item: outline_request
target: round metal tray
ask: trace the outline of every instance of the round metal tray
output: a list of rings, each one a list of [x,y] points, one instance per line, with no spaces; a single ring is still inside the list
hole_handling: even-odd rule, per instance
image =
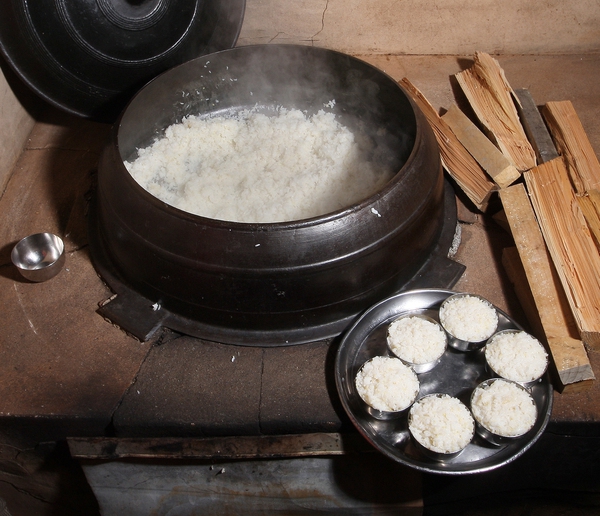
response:
[[[548,372],[530,391],[538,408],[538,418],[533,428],[521,438],[503,446],[494,446],[477,435],[460,455],[445,462],[437,462],[424,456],[414,445],[409,436],[406,416],[394,420],[384,421],[375,419],[368,414],[356,390],[354,379],[361,365],[373,356],[389,355],[386,343],[387,326],[398,316],[409,313],[425,314],[437,320],[439,306],[449,296],[456,292],[445,290],[414,290],[395,295],[380,302],[369,309],[351,326],[342,338],[335,361],[335,376],[337,388],[343,405],[356,428],[374,447],[387,456],[407,466],[426,472],[456,475],[476,473],[492,470],[515,460],[534,444],[547,426],[552,409],[553,391]],[[455,396],[469,406],[469,398],[474,388],[489,376],[486,371],[483,350],[462,352],[449,347],[439,364],[430,372],[419,374],[420,386],[419,398],[431,393],[440,392]],[[499,318],[498,331],[511,328],[523,329],[498,308]]]

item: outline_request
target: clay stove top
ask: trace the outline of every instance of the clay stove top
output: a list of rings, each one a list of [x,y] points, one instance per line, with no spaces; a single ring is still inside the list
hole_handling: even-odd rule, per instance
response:
[[[98,303],[113,295],[91,266],[86,225],[86,195],[93,179],[97,159],[108,134],[109,126],[85,121],[51,110],[39,119],[0,200],[0,302],[3,310],[0,319],[0,415],[4,425],[21,425],[49,440],[70,435],[242,435],[334,431],[348,428],[348,423],[338,403],[332,377],[335,343],[329,340],[285,348],[240,347],[213,343],[162,330],[147,342],[140,342],[98,315]],[[572,99],[595,148],[600,155],[599,81],[600,56],[530,57],[519,56],[500,59],[512,84],[528,87],[537,103],[566,98]],[[501,249],[512,244],[510,236],[491,218],[469,210],[459,201],[458,217],[462,231],[461,245],[454,259],[467,267],[454,289],[482,294],[523,325],[527,324],[501,265]],[[24,283],[10,264],[9,250],[23,235],[42,230],[56,232],[66,237],[67,266],[55,279],[43,284]],[[447,77],[460,69],[456,58],[384,57],[371,57],[372,62],[397,79],[408,75],[437,106],[449,106],[453,96]],[[600,421],[598,385],[582,393],[556,395],[551,425],[575,426]],[[594,370],[600,370],[600,357],[590,354]]]

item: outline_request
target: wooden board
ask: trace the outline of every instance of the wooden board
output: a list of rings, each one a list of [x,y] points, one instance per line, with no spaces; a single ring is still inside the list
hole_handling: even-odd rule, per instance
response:
[[[281,458],[339,455],[355,452],[371,452],[376,451],[368,442],[358,435],[346,435],[335,433],[313,433],[293,435],[215,437],[197,438],[108,438],[104,437],[86,438],[69,438],[68,443],[71,455],[79,459],[94,459],[111,460],[128,458],[145,459],[180,459],[227,460]]]
[[[474,123],[459,109],[457,105],[452,105],[442,117],[462,144],[501,189],[509,186],[522,176],[519,172],[504,155]]]
[[[585,347],[579,336],[576,324],[563,288],[549,254],[525,188],[521,183],[500,191],[500,197],[516,246],[528,286],[535,304],[543,332],[542,340],[545,339],[555,364],[559,385],[554,386],[562,391],[572,384],[594,380],[594,374]],[[530,322],[533,328],[540,327],[529,309]],[[523,300],[524,310],[528,307],[525,295],[521,289],[519,298]],[[521,281],[516,277],[513,282]],[[513,263],[513,270],[517,266]]]
[[[542,112],[558,150],[565,160],[568,172],[577,194],[584,194],[594,189],[600,189],[600,164],[597,157],[571,101],[565,101],[549,102],[544,105]]]
[[[399,83],[413,99],[424,114],[432,128],[437,140],[443,165],[445,169],[465,194],[481,212],[486,211],[491,196],[499,187],[490,179],[482,168],[458,140],[452,131],[425,97],[407,78],[403,78]]]
[[[514,94],[499,63],[489,55],[478,51],[474,57],[474,66],[455,75],[459,85],[467,98],[472,108],[488,136],[519,171],[529,170],[536,165],[536,159],[535,152],[526,135],[513,100]]]
[[[600,255],[594,241],[570,183],[568,173],[562,159],[558,158],[541,165],[524,174],[531,201],[550,255],[555,266],[584,343],[594,350],[600,351]]]

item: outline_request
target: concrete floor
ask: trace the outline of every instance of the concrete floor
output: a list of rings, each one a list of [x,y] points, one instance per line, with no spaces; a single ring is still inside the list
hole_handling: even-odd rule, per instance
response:
[[[4,436],[0,445],[0,498],[6,501],[10,514],[96,514],[99,506],[78,464],[70,459],[63,440],[72,436],[135,435],[173,435],[185,428],[188,436],[352,431],[332,388],[328,343],[317,343],[283,351],[241,348],[200,342],[185,337],[162,335],[162,340],[140,343],[97,315],[97,305],[112,294],[96,274],[90,261],[86,225],[86,196],[110,127],[49,110],[39,119],[0,199],[0,326],[0,425]],[[429,514],[468,513],[543,514],[587,514],[598,513],[600,484],[596,471],[600,417],[599,386],[595,383],[585,391],[556,395],[550,425],[543,440],[512,467],[493,475],[451,479],[408,472],[412,489],[406,510]],[[499,59],[513,88],[528,88],[538,105],[551,100],[572,100],[595,150],[600,155],[600,55],[567,56],[504,56]],[[455,259],[467,267],[455,290],[481,294],[525,326],[526,319],[500,262],[501,249],[512,244],[511,238],[488,214],[482,215],[459,201],[462,241]],[[459,96],[450,77],[469,64],[467,57],[361,56],[397,79],[407,76],[438,109],[449,107]],[[47,283],[33,284],[22,281],[10,263],[9,250],[23,235],[39,231],[52,231],[66,238],[68,264],[61,274]],[[216,376],[235,374],[239,382],[232,385],[208,385],[201,376],[206,367]],[[600,370],[599,354],[589,354],[597,375]],[[236,370],[232,373],[231,353],[236,353]],[[500,498],[509,505],[503,513],[498,506]],[[109,499],[99,498],[110,515]],[[397,469],[385,459],[386,468]],[[384,499],[378,510],[386,510]],[[495,490],[485,485],[494,481]]]

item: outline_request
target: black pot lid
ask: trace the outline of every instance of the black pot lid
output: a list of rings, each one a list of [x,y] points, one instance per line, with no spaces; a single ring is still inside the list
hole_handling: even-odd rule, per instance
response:
[[[234,47],[237,40],[245,13],[245,0],[55,0],[50,2],[35,0],[1,0],[0,5],[0,49],[9,64],[27,85],[48,102],[70,113],[102,121],[113,122],[129,100],[145,83],[166,70],[201,55]]]

